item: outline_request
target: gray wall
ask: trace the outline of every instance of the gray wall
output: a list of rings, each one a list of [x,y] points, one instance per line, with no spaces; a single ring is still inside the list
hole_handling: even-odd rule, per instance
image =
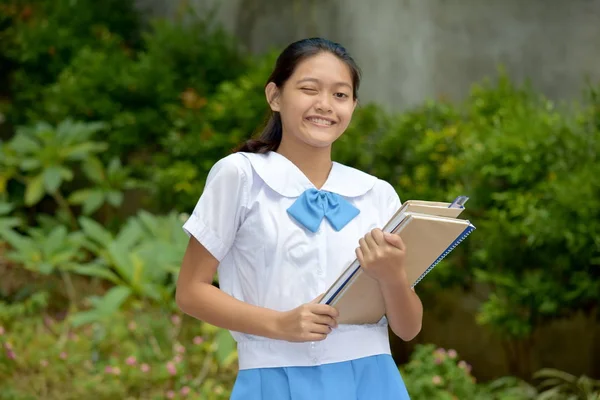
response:
[[[580,95],[587,77],[600,82],[600,0],[382,0],[188,0],[199,9],[218,4],[218,19],[252,51],[259,53],[274,47],[279,48],[294,40],[308,36],[319,35],[341,42],[352,52],[363,69],[364,79],[361,94],[363,101],[375,101],[391,109],[399,110],[426,100],[441,97],[460,99],[466,95],[472,83],[489,76],[495,76],[498,64],[503,64],[515,80],[530,79],[535,87],[553,99],[570,99]],[[138,0],[140,7],[158,15],[174,15],[179,4],[178,0]]]

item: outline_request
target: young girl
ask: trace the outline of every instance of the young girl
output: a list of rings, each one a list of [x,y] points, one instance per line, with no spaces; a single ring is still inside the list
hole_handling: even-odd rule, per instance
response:
[[[183,229],[190,237],[177,284],[176,302],[184,312],[196,318],[231,331],[238,345],[239,372],[230,399],[317,400],[398,400],[410,398],[390,352],[388,326],[400,339],[411,340],[421,330],[422,304],[409,285],[403,265],[405,248],[399,236],[386,234],[380,230],[400,206],[400,200],[391,185],[375,177],[331,160],[331,145],[345,132],[356,106],[360,76],[358,67],[343,47],[324,39],[308,39],[293,43],[280,55],[264,91],[273,114],[260,138],[246,142],[240,150],[219,160],[210,171],[203,193]],[[335,308],[318,302],[319,298],[357,256],[364,270],[379,282],[385,300],[386,317],[374,325],[337,325]],[[219,276],[220,289],[210,284],[217,271]]]

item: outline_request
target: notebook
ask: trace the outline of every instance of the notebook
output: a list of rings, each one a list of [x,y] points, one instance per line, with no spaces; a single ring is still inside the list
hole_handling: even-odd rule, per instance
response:
[[[464,203],[456,202],[451,203],[419,201],[406,201],[382,230],[399,234],[407,247],[405,266],[411,287],[416,285],[444,258],[476,228],[469,221],[457,218],[464,209]],[[326,292],[320,302],[335,307],[339,313],[338,324],[368,324],[377,323],[385,314],[384,301],[377,282],[362,271],[356,258]]]

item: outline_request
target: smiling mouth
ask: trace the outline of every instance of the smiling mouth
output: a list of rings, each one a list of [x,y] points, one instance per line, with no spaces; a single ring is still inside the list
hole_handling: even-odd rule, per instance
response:
[[[314,117],[309,117],[305,119],[313,124],[324,127],[329,127],[335,124],[335,122],[331,120],[322,118]]]

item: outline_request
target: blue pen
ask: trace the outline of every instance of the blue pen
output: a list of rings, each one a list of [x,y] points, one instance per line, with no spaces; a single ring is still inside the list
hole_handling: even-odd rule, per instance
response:
[[[469,197],[465,196],[459,196],[450,204],[449,208],[464,208],[464,204],[469,200]]]

